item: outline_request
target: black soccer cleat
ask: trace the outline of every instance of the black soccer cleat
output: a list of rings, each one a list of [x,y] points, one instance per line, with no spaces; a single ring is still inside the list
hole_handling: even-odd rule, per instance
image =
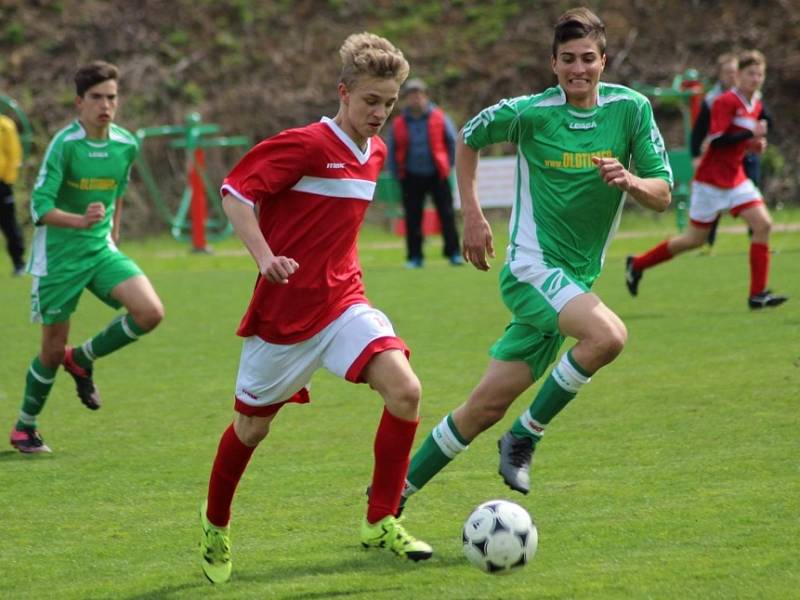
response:
[[[706,243],[709,248],[713,248],[714,244],[715,244],[718,231],[719,224],[721,219],[721,215],[717,215],[716,219],[714,220],[709,229],[707,238]]]
[[[44,453],[50,453],[51,449],[47,446],[39,433],[35,428],[19,430],[15,427],[11,429],[10,438],[10,444],[20,452],[25,454]]]
[[[776,307],[782,304],[788,300],[787,296],[778,295],[772,294],[771,290],[766,290],[758,294],[748,297],[748,304],[749,308],[755,310],[770,307]]]
[[[400,502],[397,511],[394,515],[395,518],[400,518],[404,510],[408,497],[401,495]],[[369,500],[371,493],[371,486],[368,486],[365,493]]]
[[[639,283],[643,276],[643,272],[634,269],[634,256],[626,256],[626,262],[625,277],[627,289],[632,296],[637,296]]]
[[[518,437],[508,430],[498,441],[498,447],[500,456],[499,473],[510,488],[523,494],[528,494],[530,490],[530,468],[535,447],[533,440],[526,436]]]
[[[93,371],[82,367],[75,362],[73,358],[73,347],[67,347],[63,362],[64,369],[72,376],[75,382],[77,394],[82,403],[91,410],[96,410],[100,408],[101,404],[100,394],[92,379]]]

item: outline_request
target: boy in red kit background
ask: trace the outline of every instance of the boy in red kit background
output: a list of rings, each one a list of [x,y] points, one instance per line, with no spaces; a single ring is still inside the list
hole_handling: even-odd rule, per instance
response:
[[[767,287],[769,268],[769,237],[772,221],[759,190],[746,175],[742,163],[746,151],[761,153],[765,150],[768,125],[764,117],[760,91],[765,77],[766,62],[762,53],[752,50],[743,53],[739,58],[738,84],[732,89],[718,96],[711,108],[710,145],[703,157],[694,178],[689,212],[690,224],[686,232],[679,236],[665,241],[639,256],[628,256],[626,264],[626,284],[630,293],[636,297],[644,270],[655,266],[683,252],[703,245],[718,214],[727,210],[735,217],[740,216],[748,225],[752,232],[750,251],[750,285],[748,305],[751,309],[779,306],[789,298],[772,293]]]
[[[357,237],[386,156],[386,148],[378,134],[392,110],[410,68],[402,53],[388,41],[373,34],[365,33],[350,35],[339,50],[343,66],[338,86],[339,108],[337,115],[303,127],[284,131],[252,148],[232,170],[222,185],[223,208],[260,270],[251,302],[237,332],[244,340],[236,386],[234,422],[222,435],[211,473],[207,501],[201,509],[203,572],[214,584],[228,581],[232,569],[229,524],[231,503],[238,483],[256,446],[265,438],[278,410],[288,402],[309,402],[307,384],[320,366],[349,381],[367,383],[381,395],[385,405],[374,443],[375,462],[368,511],[361,528],[361,544],[366,547],[383,547],[411,560],[429,559],[433,552],[427,544],[410,536],[395,517],[418,421],[421,387],[407,360],[408,348],[395,334],[388,317],[368,304],[357,254]]]

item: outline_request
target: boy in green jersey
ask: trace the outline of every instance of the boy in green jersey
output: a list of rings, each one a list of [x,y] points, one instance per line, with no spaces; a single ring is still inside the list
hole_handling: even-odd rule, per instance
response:
[[[516,195],[510,221],[510,241],[500,279],[501,296],[512,314],[511,322],[490,351],[491,363],[469,398],[436,426],[412,458],[403,497],[415,493],[481,433],[501,419],[511,404],[545,373],[567,336],[577,340],[546,378],[533,401],[500,440],[500,473],[509,487],[525,494],[530,490],[529,471],[532,454],[546,427],[597,370],[614,360],[622,350],[628,334],[623,323],[590,289],[602,269],[605,252],[619,221],[625,193],[647,208],[662,212],[670,203],[671,174],[662,139],[647,98],[627,87],[600,83],[599,79],[605,65],[605,29],[600,19],[586,8],[568,10],[556,23],[551,63],[559,84],[538,94],[505,100],[483,110],[465,125],[458,140],[456,165],[464,222],[463,257],[480,270],[488,270],[487,254],[494,257],[491,227],[482,214],[476,190],[476,173],[480,149],[492,143],[509,142],[517,145]],[[633,158],[638,176],[626,169]]]
[[[33,277],[31,298],[32,320],[42,324],[41,350],[28,369],[23,402],[18,420],[11,431],[10,444],[23,453],[50,452],[37,430],[37,416],[43,408],[60,364],[74,378],[80,400],[93,411],[100,407],[100,397],[92,378],[94,361],[134,341],[157,326],[164,314],[163,306],[151,283],[134,262],[117,249],[123,195],[138,148],[136,138],[129,132],[113,123],[118,101],[117,67],[97,60],[80,68],[75,75],[78,118],[56,135],[48,147],[33,190],[31,205],[32,219],[36,226],[27,270]],[[68,347],[69,320],[85,287],[114,310],[125,306],[127,313],[116,317],[101,331],[80,346]]]

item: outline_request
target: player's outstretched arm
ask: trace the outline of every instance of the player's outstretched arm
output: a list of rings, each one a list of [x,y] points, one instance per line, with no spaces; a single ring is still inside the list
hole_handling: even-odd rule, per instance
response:
[[[455,160],[457,179],[463,217],[464,218],[462,251],[464,259],[471,263],[479,270],[488,270],[490,266],[487,260],[487,252],[489,257],[494,258],[493,238],[491,228],[481,209],[477,193],[477,169],[479,157],[479,153],[463,142],[463,136],[459,134],[456,146],[456,155]]]
[[[288,278],[300,267],[294,259],[283,256],[275,256],[260,230],[253,208],[249,205],[230,195],[225,195],[222,202],[223,209],[238,236],[243,242],[254,259],[262,275],[269,281],[275,283],[288,284]]]
[[[671,193],[668,182],[660,178],[642,178],[632,174],[616,158],[603,158],[594,156],[592,159],[605,183],[628,193],[636,202],[645,207],[662,213],[669,205],[671,201]]]

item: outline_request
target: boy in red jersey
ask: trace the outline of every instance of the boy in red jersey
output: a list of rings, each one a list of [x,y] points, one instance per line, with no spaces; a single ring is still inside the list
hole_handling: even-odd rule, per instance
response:
[[[711,109],[710,146],[700,162],[692,186],[689,229],[681,235],[663,242],[643,254],[626,257],[626,284],[630,293],[636,297],[643,271],[686,251],[703,245],[718,214],[727,209],[734,217],[741,216],[752,230],[750,250],[750,285],[748,305],[752,310],[777,306],[787,301],[788,297],[774,294],[768,289],[770,216],[759,191],[745,173],[742,162],[745,151],[760,153],[766,148],[767,122],[764,117],[760,91],[765,77],[766,62],[762,53],[752,50],[743,53],[739,59],[738,85],[717,97]]]
[[[230,508],[235,490],[255,447],[264,439],[277,412],[286,402],[309,402],[307,383],[320,366],[351,382],[365,382],[381,394],[385,405],[374,443],[375,463],[367,514],[361,526],[361,544],[366,547],[383,547],[414,561],[430,558],[432,551],[429,545],[409,535],[395,517],[417,425],[421,387],[407,360],[408,349],[395,334],[388,318],[367,302],[357,252],[357,236],[386,157],[386,146],[377,135],[391,113],[410,68],[402,53],[388,41],[373,34],[365,33],[350,35],[339,50],[343,66],[338,86],[339,108],[337,115],[300,128],[287,130],[254,146],[225,178],[222,189],[224,211],[260,269],[251,302],[237,332],[244,340],[236,386],[234,422],[223,433],[211,473],[207,501],[201,509],[203,572],[214,584],[228,581],[232,569],[229,532]]]

